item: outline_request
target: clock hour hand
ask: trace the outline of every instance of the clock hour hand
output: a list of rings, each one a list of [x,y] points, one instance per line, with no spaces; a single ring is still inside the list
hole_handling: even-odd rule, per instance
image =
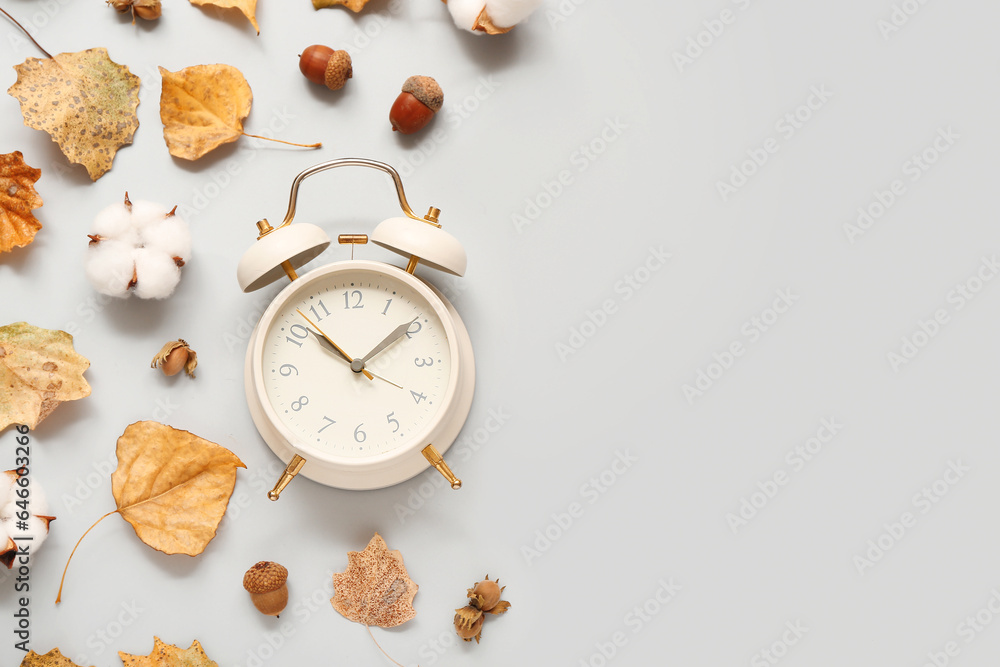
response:
[[[311,329],[306,329],[312,334],[329,350],[337,354],[339,358],[346,360],[333,345],[319,333]],[[371,374],[376,378],[382,380],[398,388],[402,389],[402,386],[376,373]]]
[[[361,360],[363,364],[368,362],[372,358],[384,350],[405,334],[413,323],[419,317],[415,317],[410,321],[402,324],[397,327],[367,354]]]
[[[355,364],[353,359],[341,348],[324,332],[314,323],[298,309],[296,309],[299,315],[303,317],[311,327],[316,330],[313,333],[324,343],[331,347],[345,360],[351,365],[352,370],[354,370]],[[362,372],[369,380],[373,380],[374,376],[369,372],[363,368],[363,363],[358,372]]]

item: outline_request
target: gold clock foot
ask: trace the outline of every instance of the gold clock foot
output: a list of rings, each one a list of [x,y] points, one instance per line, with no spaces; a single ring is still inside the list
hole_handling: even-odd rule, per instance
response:
[[[300,472],[306,461],[304,458],[296,454],[287,466],[273,489],[268,494],[268,498],[272,501],[277,501],[283,491],[296,475]]]
[[[450,484],[452,489],[456,490],[460,489],[462,485],[462,481],[457,478],[433,444],[429,444],[421,452],[431,465],[435,468],[447,479]]]

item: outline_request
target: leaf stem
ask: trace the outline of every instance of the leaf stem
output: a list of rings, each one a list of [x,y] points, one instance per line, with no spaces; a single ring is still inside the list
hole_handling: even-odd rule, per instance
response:
[[[118,512],[117,509],[104,515],[92,524],[79,539],[72,551],[68,559],[62,575],[56,601],[56,604],[60,603],[62,591],[66,575],[70,562],[78,547],[84,538],[96,525],[109,516]]]
[[[43,53],[52,60],[53,56],[43,48],[19,22],[4,9],[0,8],[0,11],[18,27],[22,30],[32,43]]]
[[[318,148],[322,147],[322,143],[305,144],[290,142],[278,139],[261,136],[242,132],[243,135],[248,137],[271,141],[288,145],[307,148]]]
[[[384,655],[393,663],[399,667],[406,667],[398,662],[389,655],[379,644],[375,638],[371,630],[371,626],[365,625],[369,633],[375,644]]]

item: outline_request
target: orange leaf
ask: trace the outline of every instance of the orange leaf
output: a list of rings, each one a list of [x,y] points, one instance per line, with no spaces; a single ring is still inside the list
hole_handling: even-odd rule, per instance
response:
[[[335,596],[331,600],[334,609],[350,620],[369,626],[374,625],[387,628],[399,625],[415,617],[416,612],[411,605],[419,587],[408,576],[399,550],[390,551],[381,536],[376,533],[363,552],[348,552],[348,568],[343,572],[333,574]]]
[[[44,655],[37,654],[33,650],[29,652],[21,662],[20,667],[81,667],[66,657],[62,655],[58,648],[54,648]]]
[[[249,20],[255,29],[258,35],[260,34],[260,29],[255,16],[256,0],[190,0],[191,4],[201,6],[210,5],[226,9],[231,8],[239,9]]]
[[[42,226],[30,211],[43,205],[42,199],[34,189],[34,183],[40,178],[41,170],[27,166],[20,151],[0,155],[0,252],[7,252],[16,247],[22,247],[32,243],[35,235]]]
[[[235,141],[243,134],[242,120],[249,114],[252,102],[252,90],[238,68],[222,64],[187,67],[177,72],[171,72],[161,67],[162,85],[160,113],[164,128],[164,139],[172,156],[194,161],[223,144]]]
[[[117,442],[118,467],[112,475],[112,492],[118,508],[94,522],[116,513],[132,525],[138,537],[149,546],[167,554],[183,554],[195,556],[203,552],[215,535],[235,486],[237,468],[247,467],[238,457],[227,449],[188,432],[152,421],[140,421],[128,426]]]
[[[90,395],[91,389],[83,375],[91,362],[74,351],[72,335],[62,331],[43,329],[23,322],[0,327],[0,431],[14,423],[23,424],[34,430],[61,402],[80,399]]]
[[[117,150],[131,142],[139,123],[136,115],[140,79],[129,71],[127,67],[112,62],[105,48],[96,48],[76,53],[62,53],[50,59],[28,58],[23,64],[15,66],[19,79],[8,89],[8,93],[19,100],[24,123],[32,128],[46,131],[72,163],[84,165],[94,181],[110,169]]]
[[[199,642],[195,639],[189,649],[181,650],[176,646],[164,643],[158,637],[154,637],[154,644],[153,651],[147,656],[134,655],[119,651],[119,656],[125,667],[218,667],[216,662],[210,659]]]

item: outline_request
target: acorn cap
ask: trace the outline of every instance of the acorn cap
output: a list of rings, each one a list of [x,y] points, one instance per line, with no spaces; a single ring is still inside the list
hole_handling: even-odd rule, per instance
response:
[[[326,87],[332,90],[338,90],[344,87],[348,79],[352,78],[353,72],[351,56],[345,50],[336,50],[331,55],[327,63],[324,80]]]
[[[404,83],[402,87],[402,92],[411,94],[432,111],[437,112],[443,104],[443,92],[439,84],[431,77],[418,75],[409,77]]]
[[[288,574],[287,568],[277,563],[268,561],[260,561],[251,567],[244,575],[243,584],[244,588],[251,593],[267,593],[278,589],[286,583]]]

